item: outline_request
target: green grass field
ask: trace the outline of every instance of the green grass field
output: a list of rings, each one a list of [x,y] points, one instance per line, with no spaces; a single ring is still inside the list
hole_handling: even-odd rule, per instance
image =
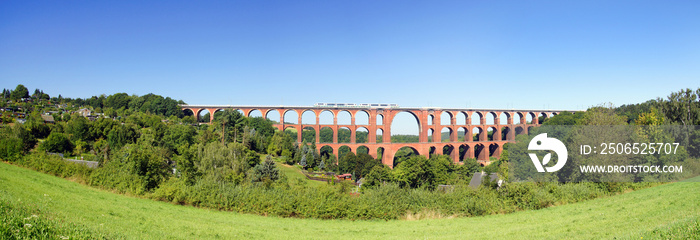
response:
[[[323,185],[328,184],[325,182],[319,181],[309,180],[302,174],[301,170],[294,166],[287,165],[279,162],[275,163],[277,164],[281,172],[288,178],[289,182],[293,184],[298,181],[306,182],[307,183],[312,186]]]
[[[700,217],[700,182],[668,184],[624,194],[534,211],[525,211],[504,215],[447,219],[376,221],[322,220],[268,217],[203,209],[126,196],[96,189],[66,180],[4,163],[0,163],[0,200],[39,208],[38,217],[61,219],[85,227],[87,232],[97,232],[113,236],[137,239],[283,239],[292,238],[317,239],[341,238],[398,239],[505,239],[577,239],[624,238],[636,239],[645,238],[699,238],[698,221]]]

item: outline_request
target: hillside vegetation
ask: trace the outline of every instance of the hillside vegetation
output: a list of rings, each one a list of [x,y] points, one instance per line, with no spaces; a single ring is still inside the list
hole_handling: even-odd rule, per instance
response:
[[[397,239],[437,238],[442,239],[492,239],[515,238],[546,239],[579,239],[622,238],[637,239],[662,238],[699,238],[700,234],[698,222],[700,218],[700,182],[680,182],[644,189],[629,193],[572,204],[510,214],[467,218],[375,221],[324,220],[269,217],[188,207],[134,197],[125,196],[91,188],[77,183],[0,162],[0,210],[17,212],[17,208],[28,208],[19,212],[25,215],[4,215],[0,230],[11,231],[28,228],[23,225],[32,221],[43,221],[58,229],[53,230],[56,234],[73,239],[74,234],[90,238],[171,239],[282,239],[291,237],[311,239],[330,238]],[[57,224],[67,219],[66,228]]]

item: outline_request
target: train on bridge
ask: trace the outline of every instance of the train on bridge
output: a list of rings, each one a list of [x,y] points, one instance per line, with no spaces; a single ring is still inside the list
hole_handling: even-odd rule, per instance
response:
[[[364,103],[360,104],[350,103],[317,103],[313,105],[315,106],[313,107],[318,107],[339,108],[399,108],[398,104],[375,103]]]

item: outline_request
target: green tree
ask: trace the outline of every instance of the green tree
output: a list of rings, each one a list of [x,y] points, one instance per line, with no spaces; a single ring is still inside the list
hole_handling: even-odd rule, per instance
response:
[[[10,97],[11,99],[15,101],[19,101],[22,98],[28,98],[29,96],[29,92],[27,88],[24,85],[20,84],[15,88],[15,90],[11,92]]]
[[[255,182],[272,182],[278,180],[280,176],[279,170],[276,166],[275,163],[269,155],[268,155],[263,163],[258,164],[253,168],[252,181]]]
[[[129,106],[129,102],[131,101],[131,97],[128,94],[124,93],[117,93],[106,97],[104,104],[104,107],[107,108],[117,109],[124,108],[128,108]]]
[[[43,119],[39,113],[37,112],[32,112],[27,116],[27,120],[24,125],[25,128],[30,131],[33,136],[38,139],[41,139],[47,137],[51,132],[51,128],[45,124]]]
[[[41,148],[46,152],[70,154],[73,150],[74,146],[67,136],[65,134],[57,132],[52,132],[41,144]]]
[[[541,125],[576,125],[578,121],[582,118],[584,113],[582,112],[577,112],[573,113],[569,112],[561,112],[561,113],[557,115],[550,118]]]
[[[127,144],[135,143],[139,137],[139,133],[133,125],[115,125],[110,131],[107,137],[111,149],[118,149]]]
[[[162,142],[164,147],[174,152],[179,153],[178,151],[182,147],[189,148],[189,146],[195,143],[195,138],[197,133],[194,127],[190,125],[174,124],[167,127],[163,135]]]
[[[694,91],[690,89],[686,89],[681,91],[672,93],[668,96],[666,100],[662,101],[660,105],[662,110],[670,121],[679,123],[683,125],[696,125],[700,124],[700,103],[698,98],[700,97],[700,88]]]
[[[350,152],[345,154],[338,160],[338,168],[339,172],[343,174],[346,173],[353,173],[355,170],[356,165],[357,167],[357,157],[354,153]]]
[[[179,146],[178,149],[179,155],[175,155],[174,158],[177,167],[177,171],[187,184],[192,185],[202,174],[196,170],[195,161],[196,148],[193,146]]]
[[[239,111],[227,109],[215,115],[214,121],[212,124],[217,131],[222,131],[222,139],[226,142],[242,142],[242,135],[246,121],[245,117]]]
[[[0,131],[0,159],[8,161],[15,161],[21,158],[25,152],[23,140],[17,136],[16,132],[11,128],[2,128]],[[25,131],[27,131],[17,125],[14,127]]]
[[[90,123],[85,117],[79,116],[75,116],[71,120],[67,122],[67,133],[72,137],[70,138],[74,140],[86,141],[93,140],[91,136]]]
[[[375,188],[381,186],[385,182],[392,182],[392,174],[390,169],[384,165],[375,165],[365,177],[365,179],[362,185],[362,189],[369,188]]]

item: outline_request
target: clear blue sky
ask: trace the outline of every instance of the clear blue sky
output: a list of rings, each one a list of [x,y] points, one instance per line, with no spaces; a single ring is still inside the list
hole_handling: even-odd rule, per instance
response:
[[[80,97],[121,92],[142,95],[152,92],[194,104],[240,105],[311,105],[317,102],[396,103],[402,106],[468,107],[475,108],[581,109],[607,102],[617,105],[642,102],[682,89],[700,87],[700,1],[402,1],[184,1],[1,1],[0,9],[0,87],[13,89],[19,82],[32,90],[39,88],[53,96]]]

